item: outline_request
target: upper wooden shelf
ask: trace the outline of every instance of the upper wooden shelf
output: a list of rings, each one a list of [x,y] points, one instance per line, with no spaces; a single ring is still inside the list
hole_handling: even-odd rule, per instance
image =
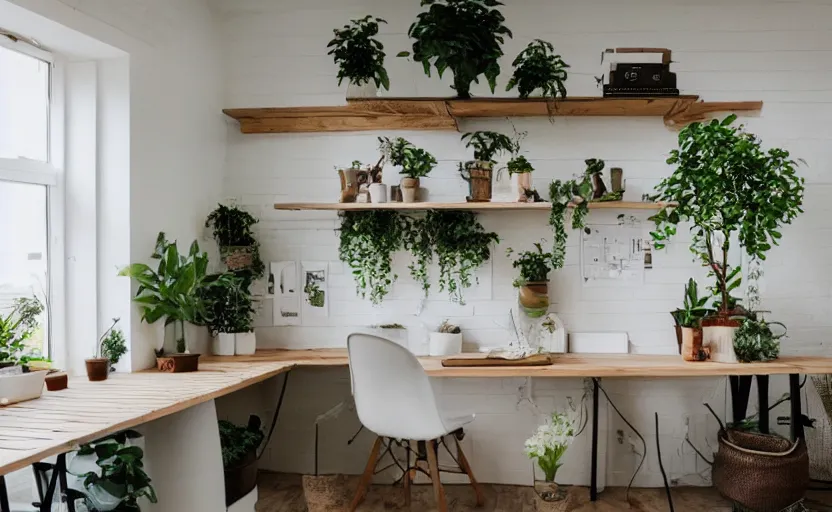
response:
[[[759,111],[764,103],[760,101],[715,102],[700,101],[697,95],[674,97],[624,98],[574,97],[552,101],[543,99],[487,98],[466,100],[433,98],[386,98],[352,99],[346,106],[225,109],[225,114],[239,121],[242,133],[250,134],[261,133],[333,132],[380,130],[458,130],[458,120],[467,118],[551,116],[613,116],[662,117],[667,126],[677,126],[704,119],[707,114],[718,112]]]
[[[445,210],[481,211],[505,210],[550,211],[551,203],[547,202],[531,203],[509,202],[438,203],[427,203],[278,203],[273,206],[278,210],[304,210],[337,211],[397,210],[408,211]],[[641,210],[659,210],[667,205],[665,203],[615,201],[617,202],[589,202],[589,209],[618,209]]]

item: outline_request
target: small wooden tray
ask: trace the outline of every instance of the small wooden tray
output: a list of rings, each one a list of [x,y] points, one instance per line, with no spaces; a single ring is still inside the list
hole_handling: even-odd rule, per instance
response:
[[[512,360],[481,357],[459,357],[442,359],[442,367],[511,367],[534,366],[548,366],[553,364],[555,360],[555,354],[537,354],[526,358]]]

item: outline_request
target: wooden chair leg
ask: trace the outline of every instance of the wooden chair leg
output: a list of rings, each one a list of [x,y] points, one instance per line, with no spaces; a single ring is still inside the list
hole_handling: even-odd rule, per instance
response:
[[[475,478],[471,467],[461,447],[459,440],[455,438],[457,450],[457,456],[460,467],[468,476],[476,495],[476,505],[481,508],[485,503],[485,498],[481,487]]]
[[[371,450],[369,458],[363,474],[360,480],[353,500],[350,507],[350,512],[354,512],[362,502],[366,494],[372,479],[378,459],[379,452],[382,444],[382,439],[379,435],[375,441]]]
[[[435,440],[427,441],[427,455],[430,473],[437,505],[439,512],[448,512],[444,489],[441,483],[437,457],[436,446]]]

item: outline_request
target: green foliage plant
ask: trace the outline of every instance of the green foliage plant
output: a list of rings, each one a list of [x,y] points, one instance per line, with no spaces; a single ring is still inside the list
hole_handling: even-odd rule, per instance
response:
[[[358,86],[373,82],[377,88],[390,89],[390,82],[388,74],[384,66],[385,54],[383,45],[376,37],[379,32],[379,23],[388,23],[384,20],[369,15],[363,18],[353,20],[342,28],[334,30],[334,38],[327,46],[330,50],[327,54],[333,56],[334,61],[340,68],[337,76],[339,87],[346,78],[348,83]]]
[[[249,290],[247,280],[236,273],[227,272],[210,276],[210,286],[203,287],[200,291],[200,297],[204,301],[206,313],[204,323],[214,335],[222,333],[247,333],[253,331],[253,323],[256,312],[253,305],[254,300]]]
[[[529,173],[535,170],[532,164],[527,159],[524,155],[518,155],[510,160],[507,165],[507,169],[510,176],[516,174]]]
[[[95,356],[97,358],[99,357],[108,359],[111,365],[115,365],[127,352],[126,340],[122,331],[116,327],[121,318],[114,318],[111,327],[100,337]]]
[[[253,426],[245,427],[239,426],[227,421],[219,420],[219,430],[223,462],[224,469],[232,468],[243,462],[247,455],[257,450],[262,443],[265,437],[263,431],[258,427]]]
[[[540,89],[542,97],[546,98],[555,99],[559,94],[561,98],[566,98],[567,92],[564,82],[567,78],[567,70],[570,66],[565,63],[561,56],[555,53],[554,47],[551,43],[535,38],[517,57],[513,63],[515,71],[506,88],[507,92],[517,87],[521,99],[526,99],[536,90]]]
[[[459,98],[467,99],[471,97],[470,92],[471,83],[479,83],[479,76],[484,75],[493,94],[496,87],[496,80],[500,73],[499,59],[504,55],[502,47],[506,37],[512,38],[512,33],[504,24],[505,19],[498,7],[504,4],[496,0],[421,0],[421,6],[429,9],[419,14],[407,33],[413,40],[412,55],[414,60],[421,63],[426,74],[430,76],[433,65],[441,78],[446,70],[450,69],[453,74],[454,87]],[[400,52],[399,57],[411,56],[411,52]]]
[[[691,277],[685,287],[683,303],[683,307],[675,311],[673,315],[678,324],[682,327],[695,328],[699,327],[702,319],[713,311],[706,307],[709,300],[709,296],[699,297],[698,286],[694,279]]]
[[[541,242],[533,243],[535,250],[521,252],[517,254],[518,258],[513,263],[513,267],[520,270],[520,277],[514,281],[514,286],[519,288],[529,283],[533,283],[548,282],[548,278],[549,274],[552,270],[552,254],[544,252]],[[507,255],[510,257],[515,251],[511,248],[507,248]]]
[[[400,137],[392,140],[385,137],[379,137],[380,149],[383,155],[392,165],[401,167],[400,174],[408,178],[416,179],[427,176],[437,165],[437,161],[435,157],[424,149],[416,147],[408,141]]]
[[[553,230],[554,238],[552,253],[552,263],[553,269],[561,269],[565,262],[566,243],[568,238],[565,218],[567,209],[572,205],[572,229],[582,229],[585,225],[585,220],[588,213],[588,205],[592,197],[592,182],[591,177],[597,168],[598,164],[596,159],[586,160],[587,169],[583,175],[578,178],[566,181],[554,180],[549,187],[551,207],[549,223]]]
[[[224,261],[230,250],[236,248],[247,248],[252,256],[252,262],[250,268],[237,271],[243,274],[250,274],[250,278],[262,278],[265,272],[265,264],[262,260],[259,251],[260,244],[256,239],[252,228],[259,221],[249,213],[235,206],[227,206],[219,204],[217,208],[208,215],[205,226],[212,229],[213,237],[219,247]]]
[[[428,295],[431,287],[429,271],[429,267],[433,260],[433,244],[432,233],[428,230],[426,218],[402,217],[403,240],[404,248],[411,253],[412,259],[409,268],[411,277],[419,283],[423,292],[425,299]]]
[[[19,363],[21,359],[28,356],[31,360],[32,355],[26,345],[27,341],[31,339],[40,325],[39,319],[44,310],[44,304],[36,297],[21,297],[14,300],[10,309],[5,315],[0,315],[0,362],[12,362]]]
[[[717,281],[720,316],[729,316],[732,304],[731,290],[739,286],[739,267],[731,268],[728,263],[731,237],[736,234],[741,245],[750,257],[765,261],[766,253],[783,238],[779,229],[803,212],[804,179],[796,174],[797,162],[791,159],[788,151],[779,148],[763,149],[760,140],[741,126],[732,126],[737,116],[732,114],[722,121],[714,120],[709,123],[693,123],[682,130],[678,136],[679,148],[672,151],[667,163],[676,166],[675,172],[656,187],[657,199],[672,204],[652,217],[657,227],[651,234],[656,248],[661,250],[676,233],[678,223],[691,222],[692,243],[689,249],[707,266]]]
[[[480,164],[485,163],[493,165],[496,164],[496,156],[505,152],[515,154],[518,150],[519,144],[514,141],[509,137],[503,134],[491,131],[478,131],[466,133],[462,136],[461,140],[466,143],[466,148],[473,148],[474,152],[474,163]]]
[[[780,349],[779,339],[783,336],[774,336],[768,323],[764,320],[758,320],[754,318],[746,318],[734,334],[733,346],[738,360],[744,363],[773,361],[779,357]]]
[[[358,296],[368,298],[374,304],[380,304],[384,297],[388,294],[393,283],[399,277],[392,272],[392,257],[395,252],[403,247],[403,235],[402,222],[397,212],[386,210],[343,212],[341,220],[339,254],[340,260],[351,267],[356,284]]]

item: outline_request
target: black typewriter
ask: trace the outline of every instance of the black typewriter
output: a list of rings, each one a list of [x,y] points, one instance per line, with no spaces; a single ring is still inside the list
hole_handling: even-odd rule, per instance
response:
[[[609,54],[656,53],[662,54],[662,63],[631,63],[611,62],[608,73],[608,81],[603,79],[603,97],[636,97],[679,96],[675,73],[670,72],[671,54],[670,49],[652,48],[618,48],[613,50],[608,48],[602,55],[602,65]]]

